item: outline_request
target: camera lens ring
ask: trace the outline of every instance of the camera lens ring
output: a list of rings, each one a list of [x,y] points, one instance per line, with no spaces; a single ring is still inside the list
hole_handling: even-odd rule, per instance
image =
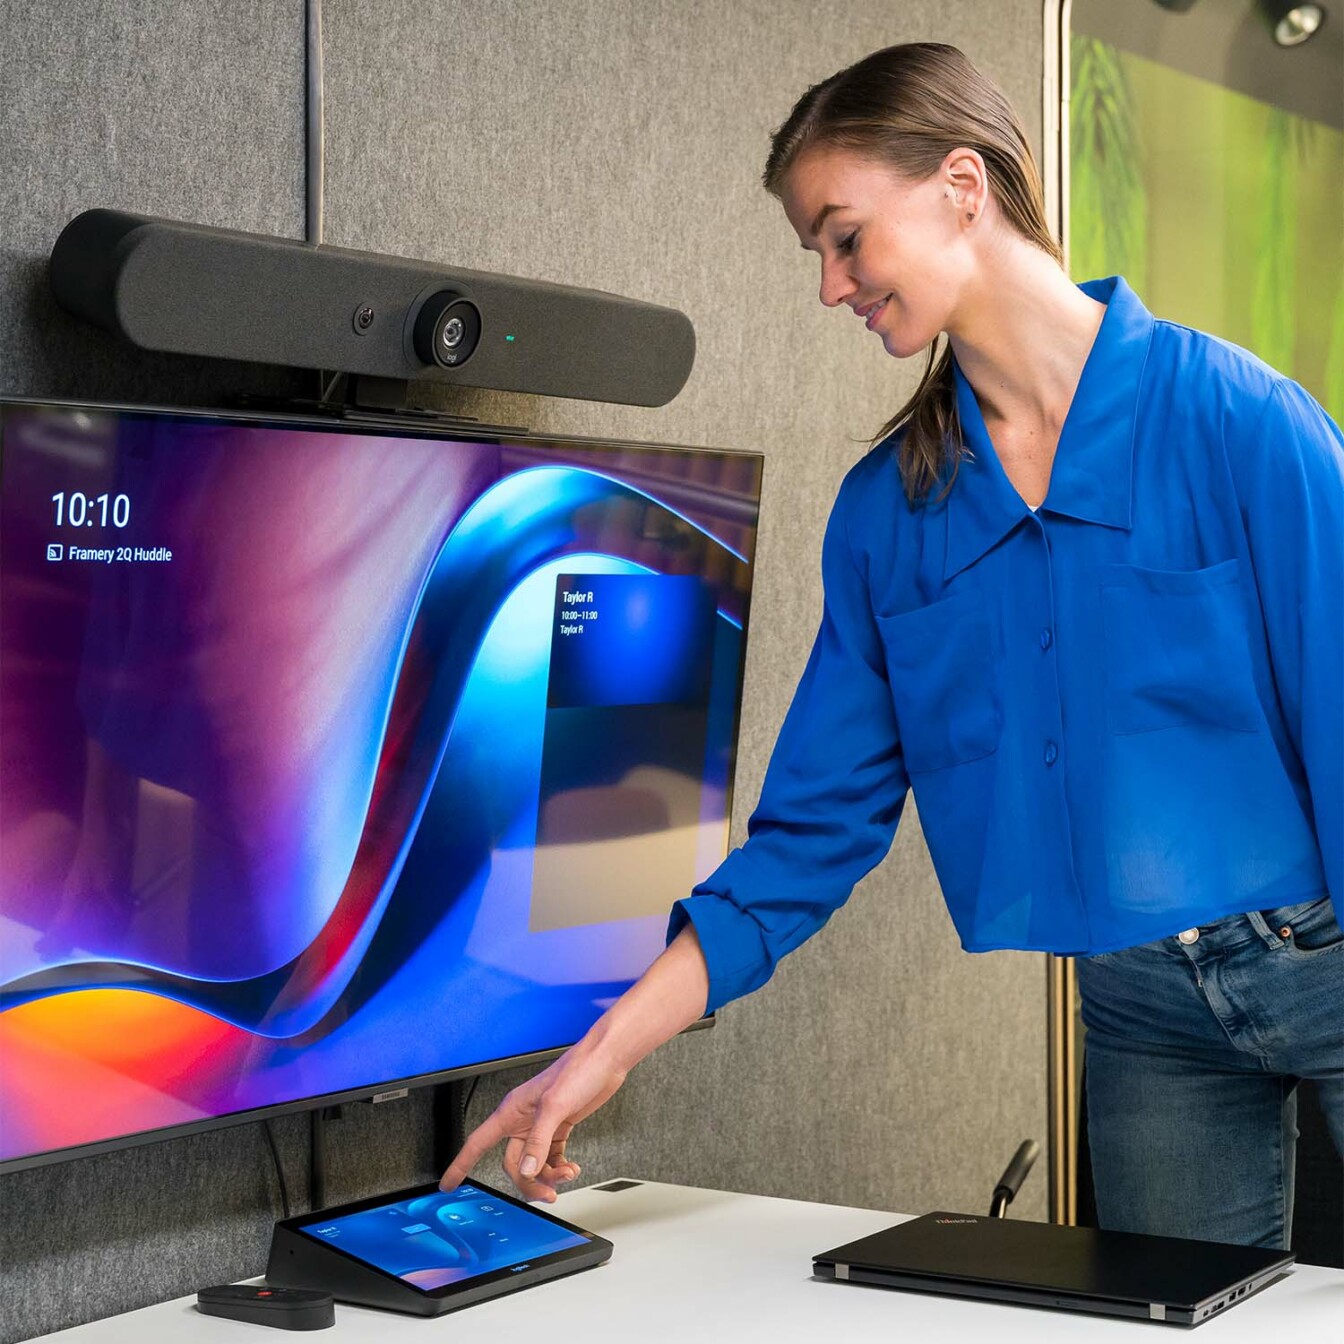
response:
[[[481,332],[481,319],[479,311],[471,301],[452,291],[444,290],[431,295],[423,304],[414,325],[413,340],[416,353],[423,363],[447,369],[458,368],[468,360],[478,346]]]

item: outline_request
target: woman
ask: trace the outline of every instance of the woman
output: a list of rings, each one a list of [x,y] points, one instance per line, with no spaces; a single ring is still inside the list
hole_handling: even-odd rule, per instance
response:
[[[774,139],[764,178],[805,248],[820,254],[822,303],[847,306],[901,359],[931,347],[922,384],[844,481],[823,543],[824,619],[742,847],[672,912],[668,949],[573,1049],[510,1096],[469,1139],[443,1180],[452,1187],[493,1143],[508,1137],[504,1166],[526,1197],[548,1200],[580,1170],[565,1154],[570,1129],[611,1097],[636,1061],[706,1012],[765,983],[779,958],[815,932],[887,850],[911,785],[947,906],[967,951],[1014,947],[1077,955],[1087,1039],[1090,1132],[1099,1217],[1106,1227],[1281,1247],[1290,1231],[1294,1084],[1317,1078],[1336,1144],[1344,1147],[1344,940],[1329,896],[1340,894],[1344,821],[1344,438],[1304,390],[1232,345],[1152,318],[1121,279],[1072,285],[1046,221],[1038,176],[1021,127],[1002,95],[955,48],[917,43],[880,51],[807,91]]]

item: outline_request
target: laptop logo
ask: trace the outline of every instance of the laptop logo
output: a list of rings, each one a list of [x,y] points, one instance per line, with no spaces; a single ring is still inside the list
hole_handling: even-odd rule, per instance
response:
[[[935,1223],[944,1225],[957,1224],[977,1224],[980,1220],[976,1218],[936,1218]]]

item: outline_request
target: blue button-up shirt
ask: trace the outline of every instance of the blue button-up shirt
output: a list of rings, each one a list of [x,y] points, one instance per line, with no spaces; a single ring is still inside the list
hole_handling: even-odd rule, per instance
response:
[[[820,928],[888,849],[911,786],[946,904],[967,951],[1013,948],[1086,955],[1143,943],[1225,915],[1344,893],[1344,437],[1306,391],[1239,348],[1150,315],[1122,279],[1082,286],[1108,305],[1058,442],[1047,497],[1034,514],[1004,475],[971,387],[957,370],[957,404],[968,455],[948,495],[911,508],[903,495],[893,443],[880,444],[846,475],[823,542],[824,614],[816,643],[780,734],[746,843],[673,910],[668,938],[693,921],[710,970],[710,1010],[765,983],[779,959]]]

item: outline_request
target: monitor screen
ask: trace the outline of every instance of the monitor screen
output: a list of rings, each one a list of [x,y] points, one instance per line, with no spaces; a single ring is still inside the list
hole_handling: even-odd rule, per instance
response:
[[[21,1167],[137,1140],[526,1057],[572,1043],[661,951],[670,906],[725,855],[761,465],[757,455],[528,437],[480,437],[282,418],[5,402],[0,412],[0,1166]]]

